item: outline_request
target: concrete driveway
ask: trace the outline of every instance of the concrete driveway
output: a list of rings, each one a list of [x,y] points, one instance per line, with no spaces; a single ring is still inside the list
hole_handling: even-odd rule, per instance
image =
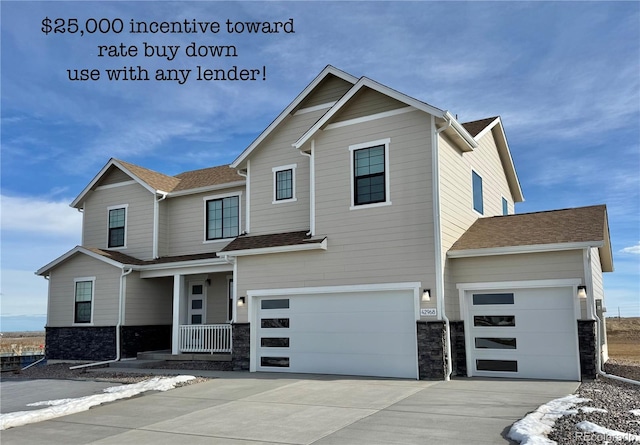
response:
[[[201,444],[415,444],[435,443],[452,444],[503,444],[508,442],[504,437],[511,424],[547,401],[575,392],[580,383],[517,380],[461,379],[448,382],[434,382],[311,375],[216,373],[220,378],[166,392],[153,393],[93,408],[86,412],[2,431],[2,444],[49,444],[54,443],[77,444]]]

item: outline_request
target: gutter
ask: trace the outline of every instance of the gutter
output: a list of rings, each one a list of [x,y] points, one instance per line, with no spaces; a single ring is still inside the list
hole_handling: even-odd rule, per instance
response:
[[[603,369],[602,357],[601,336],[600,330],[602,325],[602,320],[597,316],[597,311],[594,292],[592,286],[592,291],[588,293],[589,301],[593,316],[597,323],[596,330],[596,343],[595,347],[596,359],[596,370],[598,375],[611,379],[631,384],[640,386],[640,381],[634,380],[611,374],[606,373]],[[590,249],[586,249],[589,267],[591,264],[591,256]]]
[[[80,365],[70,367],[71,370],[103,365],[121,361],[120,333],[120,329],[123,321],[124,309],[123,298],[124,300],[125,281],[125,277],[133,271],[132,267],[123,266],[120,279],[119,300],[119,308],[118,319],[116,327],[116,357],[111,360],[103,361]]]
[[[434,227],[434,237],[436,269],[436,298],[438,317],[439,320],[444,320],[446,329],[446,336],[445,345],[447,360],[447,370],[445,376],[445,381],[449,381],[452,373],[452,367],[450,327],[450,322],[445,313],[444,290],[444,273],[442,257],[442,242],[440,218],[440,188],[438,146],[438,138],[439,134],[445,131],[451,126],[454,121],[448,111],[444,111],[443,117],[448,124],[435,131],[434,142],[432,145],[433,199]],[[435,128],[435,121],[432,117],[432,122]]]

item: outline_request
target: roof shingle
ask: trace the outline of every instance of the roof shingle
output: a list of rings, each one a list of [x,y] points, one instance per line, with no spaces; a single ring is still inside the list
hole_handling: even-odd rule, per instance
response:
[[[466,129],[471,136],[475,138],[480,132],[490,124],[497,119],[497,116],[492,117],[460,124]]]
[[[307,235],[307,231],[298,231],[292,232],[264,235],[246,236],[239,236],[225,247],[222,249],[221,253],[232,251],[264,248],[289,246],[312,243],[321,243],[324,238],[313,238]]]

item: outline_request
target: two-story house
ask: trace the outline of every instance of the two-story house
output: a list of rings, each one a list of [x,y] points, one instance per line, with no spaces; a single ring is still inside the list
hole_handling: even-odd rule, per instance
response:
[[[172,354],[227,353],[230,360],[218,362],[221,369],[342,374],[413,378],[448,378],[451,374],[496,377],[575,379],[594,376],[597,358],[606,352],[602,325],[603,273],[613,269],[605,206],[597,206],[516,215],[513,206],[524,199],[500,117],[460,124],[453,115],[364,77],[359,79],[328,65],[230,166],[215,167],[169,176],[112,158],[70,205],[83,212],[83,243],[36,272],[50,279],[46,353],[48,359],[115,360],[144,351],[170,349]]]

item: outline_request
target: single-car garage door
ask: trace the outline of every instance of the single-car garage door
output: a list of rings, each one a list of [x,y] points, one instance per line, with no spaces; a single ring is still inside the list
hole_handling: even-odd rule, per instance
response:
[[[574,380],[580,380],[578,351],[576,314],[574,304],[574,292],[572,287],[466,291],[467,316],[465,322],[468,372],[470,376],[504,377]]]
[[[339,292],[304,295],[289,295],[262,297],[255,297],[253,304],[257,306],[255,313],[256,371],[270,371],[417,378],[416,316],[413,291],[393,291]]]

